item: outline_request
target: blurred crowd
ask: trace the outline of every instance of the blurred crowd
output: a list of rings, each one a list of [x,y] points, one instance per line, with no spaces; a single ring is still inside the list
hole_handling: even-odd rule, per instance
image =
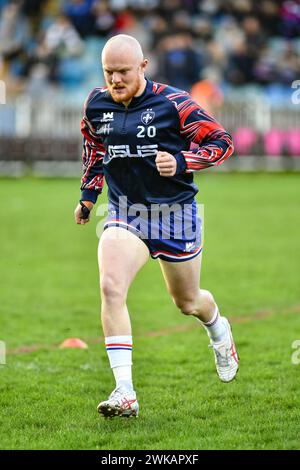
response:
[[[208,99],[221,100],[221,90],[243,90],[250,86],[267,92],[276,87],[276,91],[289,88],[294,80],[300,79],[300,0],[83,0],[0,0],[0,79],[6,82],[8,96],[24,92],[34,94],[58,90],[76,95],[79,89],[83,96],[88,89],[103,83],[100,62],[100,52],[107,38],[118,33],[131,34],[139,40],[150,63],[147,76],[155,80],[171,84],[177,87],[206,95]]]

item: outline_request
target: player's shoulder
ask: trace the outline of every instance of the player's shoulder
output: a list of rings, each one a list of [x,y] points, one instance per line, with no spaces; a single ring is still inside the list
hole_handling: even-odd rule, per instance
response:
[[[152,82],[153,87],[152,90],[155,95],[160,96],[167,101],[168,101],[176,107],[181,103],[187,100],[191,100],[191,97],[188,92],[164,83]]]
[[[84,108],[85,114],[90,109],[93,104],[101,102],[101,101],[107,97],[108,91],[107,87],[96,87],[90,91],[84,103]]]
[[[166,99],[171,101],[174,99],[176,99],[180,98],[185,99],[190,98],[190,96],[188,92],[184,90],[165,84],[156,82],[152,82],[153,88],[152,86],[152,90],[155,95],[159,95],[166,98]]]

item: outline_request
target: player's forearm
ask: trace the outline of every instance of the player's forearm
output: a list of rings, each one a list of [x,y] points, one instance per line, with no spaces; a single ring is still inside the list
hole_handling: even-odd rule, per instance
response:
[[[84,175],[81,181],[81,201],[89,201],[94,204],[95,204],[99,195],[102,191],[104,182],[104,177],[102,173],[101,173],[91,178],[87,177],[91,175]]]
[[[234,148],[231,136],[225,131],[219,134],[217,139],[208,141],[193,150],[180,152],[183,156],[186,163],[186,167],[185,172],[188,173],[205,169],[210,167],[219,165],[232,155]]]
[[[83,175],[81,179],[81,192],[82,190],[81,200],[87,200],[92,202],[95,204],[98,196],[102,191],[104,183],[103,166],[102,162],[103,160],[103,152],[92,148],[90,144],[85,140],[84,144],[84,148],[82,156],[83,164]]]

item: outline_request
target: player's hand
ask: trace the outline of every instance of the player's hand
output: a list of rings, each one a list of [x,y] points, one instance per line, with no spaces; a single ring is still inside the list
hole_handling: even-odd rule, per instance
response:
[[[175,175],[176,174],[177,164],[175,157],[167,152],[162,151],[158,151],[157,154],[155,161],[157,169],[160,175],[160,176],[167,177],[171,177]]]
[[[82,207],[80,204],[78,204],[75,209],[74,214],[76,224],[84,225],[84,224],[88,223],[90,219],[90,214],[89,217],[85,219],[83,218]],[[82,201],[85,206],[91,211],[94,205],[92,202],[88,201]]]

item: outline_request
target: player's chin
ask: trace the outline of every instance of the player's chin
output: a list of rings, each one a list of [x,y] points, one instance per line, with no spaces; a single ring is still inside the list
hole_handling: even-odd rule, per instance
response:
[[[112,97],[115,102],[120,103],[124,100],[123,99],[121,96],[118,95],[117,97],[116,95],[112,93]]]
[[[129,98],[128,95],[128,93],[124,90],[126,89],[120,89],[117,91],[118,90],[113,90],[112,93],[113,98],[116,102],[120,102],[125,101]]]

